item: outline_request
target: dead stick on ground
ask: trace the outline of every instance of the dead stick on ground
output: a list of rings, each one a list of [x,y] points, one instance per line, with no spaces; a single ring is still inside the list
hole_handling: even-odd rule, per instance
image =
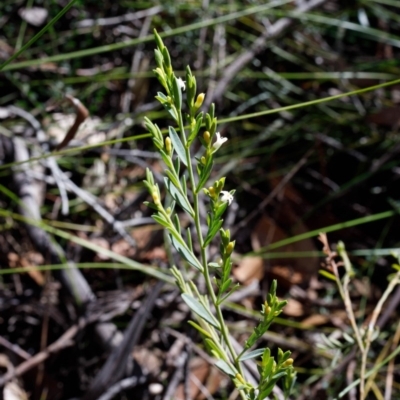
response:
[[[56,146],[55,150],[58,151],[68,145],[68,144],[75,136],[80,126],[89,115],[89,112],[85,106],[78,99],[68,95],[64,97],[74,106],[76,113],[75,121],[68,131],[61,143]]]
[[[22,376],[24,374],[47,359],[51,354],[54,354],[65,348],[73,345],[73,339],[78,332],[82,329],[88,324],[88,320],[81,319],[78,324],[71,326],[60,338],[50,345],[44,350],[38,353],[20,364],[12,371],[7,372],[5,375],[0,378],[0,388],[6,383],[16,377]]]

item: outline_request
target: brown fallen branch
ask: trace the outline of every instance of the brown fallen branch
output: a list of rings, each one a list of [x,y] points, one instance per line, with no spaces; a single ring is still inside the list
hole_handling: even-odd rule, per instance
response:
[[[56,146],[55,150],[58,151],[67,146],[70,141],[74,138],[80,126],[89,115],[89,112],[85,106],[78,99],[68,95],[64,97],[72,104],[75,109],[76,113],[75,121],[68,131],[61,143]]]
[[[13,369],[8,371],[7,373],[0,378],[0,387],[4,386],[8,382],[16,377],[20,377],[28,371],[37,366],[47,359],[51,355],[56,353],[63,349],[71,346],[74,344],[73,339],[78,332],[82,329],[87,326],[89,320],[81,319],[78,323],[72,326],[58,339],[44,350],[38,353],[27,360],[23,362]]]
[[[27,223],[25,226],[30,239],[36,250],[40,252],[47,261],[52,264],[65,264],[65,269],[54,272],[55,276],[74,300],[76,305],[82,309],[85,309],[86,305],[95,299],[95,296],[86,280],[80,270],[76,268],[74,264],[68,261],[62,248],[55,242],[50,237],[45,231],[38,226]],[[12,178],[14,185],[15,192],[20,200],[20,213],[28,220],[41,221],[39,192],[32,177],[28,172],[34,167],[24,162],[22,165],[13,168]],[[25,142],[19,138],[10,139],[0,134],[0,150],[5,160],[21,162],[29,160],[29,154]],[[122,334],[117,329],[114,323],[107,322],[97,322],[94,328],[97,338],[104,348],[108,349],[118,345],[122,339]]]
[[[47,140],[47,136],[43,130],[39,121],[30,113],[14,105],[11,105],[7,107],[11,112],[27,121],[32,127],[35,130],[37,139],[41,145],[43,152],[48,152],[49,148]],[[47,159],[43,160],[43,162],[50,170],[55,180],[55,182],[59,190],[62,206],[62,212],[64,215],[68,214],[69,208],[69,203],[65,187],[61,178],[60,180],[61,171],[56,161],[52,156]],[[24,150],[26,146],[24,142],[20,142],[24,139],[18,138],[14,138],[14,146],[18,152],[20,148],[22,153],[21,157],[30,157],[25,154],[28,151]],[[33,156],[40,156],[39,149],[38,149],[33,148]],[[35,163],[33,170],[39,167],[39,163]],[[37,197],[41,197],[39,193],[36,193]],[[36,185],[36,190],[39,191],[38,185]],[[27,171],[31,169],[23,169]]]
[[[133,347],[137,344],[141,336],[147,320],[151,312],[158,297],[160,291],[164,284],[160,280],[149,292],[147,298],[136,312],[129,324],[124,333],[123,339],[119,346],[112,351],[107,360],[100,371],[92,382],[89,389],[81,400],[97,400],[101,394],[105,392],[108,388],[120,380],[123,376],[126,370],[128,362],[132,352]]]
[[[135,376],[130,376],[132,377],[125,378],[108,388],[106,392],[97,399],[98,400],[110,400],[114,399],[116,395],[127,389],[131,389],[139,385],[141,385],[145,383],[147,379],[147,377],[143,376],[139,377]]]
[[[74,344],[73,340],[77,333],[83,330],[89,325],[94,323],[98,324],[100,323],[104,324],[112,319],[116,316],[124,314],[133,301],[137,294],[133,292],[125,292],[121,293],[113,294],[110,298],[106,297],[90,303],[87,309],[85,317],[81,317],[78,322],[72,326],[57,340],[42,351],[33,356],[19,348],[11,343],[0,337],[0,344],[9,348],[25,360],[16,367],[8,370],[8,372],[0,378],[0,387],[4,385],[9,381],[15,378],[23,375],[30,370],[40,364],[52,355]]]

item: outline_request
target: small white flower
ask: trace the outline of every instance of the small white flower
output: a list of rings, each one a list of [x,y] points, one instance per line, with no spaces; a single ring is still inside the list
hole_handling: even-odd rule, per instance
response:
[[[232,195],[227,191],[221,191],[221,201],[224,202],[228,202],[228,205],[232,205],[231,204],[233,200],[233,195]]]
[[[222,144],[228,140],[228,138],[221,137],[220,133],[218,132],[216,132],[216,140],[213,145],[212,147],[213,153],[217,151],[220,148]]]
[[[178,76],[177,81],[178,85],[182,91],[185,91],[186,87],[186,85],[185,81],[184,81],[179,77]]]

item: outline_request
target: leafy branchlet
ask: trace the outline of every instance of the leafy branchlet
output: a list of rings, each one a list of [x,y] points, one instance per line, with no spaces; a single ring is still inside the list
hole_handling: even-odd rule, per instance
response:
[[[223,316],[221,307],[223,303],[239,286],[233,282],[231,275],[232,263],[231,257],[235,246],[235,241],[231,240],[230,231],[223,229],[223,214],[232,202],[235,191],[224,191],[225,178],[219,179],[210,186],[206,187],[211,175],[215,154],[227,140],[217,130],[217,121],[214,104],[206,114],[200,111],[205,97],[204,93],[197,94],[196,80],[188,65],[185,80],[175,75],[171,62],[171,57],[160,36],[155,31],[155,38],[157,45],[155,52],[156,67],[154,71],[165,92],[158,92],[156,97],[176,123],[176,127],[169,126],[166,138],[159,127],[145,117],[145,126],[151,134],[154,145],[161,156],[166,166],[164,180],[165,187],[173,201],[168,207],[164,207],[159,186],[155,182],[151,170],[147,170],[145,184],[152,198],[152,202],[145,203],[155,211],[153,219],[165,228],[173,246],[186,262],[195,268],[203,275],[207,290],[206,294],[201,294],[194,282],[186,280],[180,270],[174,265],[171,270],[185,302],[195,315],[195,321],[188,322],[201,334],[208,351],[217,359],[216,366],[230,376],[243,399],[261,400],[266,398],[278,380],[283,377],[285,393],[289,393],[294,381],[294,372],[289,352],[283,353],[279,348],[276,362],[268,348],[249,351],[259,340],[268,329],[274,318],[279,315],[286,302],[278,299],[276,295],[276,281],[272,286],[261,312],[262,319],[248,339],[241,354],[237,355],[231,342],[228,329]],[[191,219],[196,229],[197,239],[200,249],[200,255],[195,254],[191,236],[182,234],[179,217],[175,210],[177,204]],[[259,384],[255,387],[246,380],[242,367],[243,360],[261,356],[261,361],[258,366],[260,377]],[[199,209],[200,196],[204,193],[208,199],[207,232],[203,235]],[[219,262],[208,262],[206,249],[219,236]],[[201,154],[193,163],[190,148],[194,140],[199,140],[202,146]],[[184,90],[187,112],[183,114]]]

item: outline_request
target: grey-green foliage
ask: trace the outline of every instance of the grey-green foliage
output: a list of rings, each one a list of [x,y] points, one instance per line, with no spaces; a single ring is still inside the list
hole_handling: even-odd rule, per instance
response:
[[[275,317],[280,314],[286,302],[278,299],[276,295],[276,282],[274,281],[260,314],[261,320],[247,340],[241,353],[237,354],[231,342],[228,328],[222,313],[222,304],[239,286],[233,282],[231,274],[232,262],[231,257],[236,242],[231,240],[229,230],[224,230],[222,216],[233,200],[234,190],[224,191],[225,178],[221,178],[208,187],[206,185],[210,178],[214,162],[214,155],[226,141],[217,130],[217,121],[213,104],[205,115],[200,109],[204,100],[204,93],[197,94],[196,80],[188,66],[186,70],[185,82],[174,73],[169,52],[159,35],[155,32],[156,45],[155,56],[157,67],[154,71],[165,92],[158,92],[157,97],[177,126],[168,126],[168,134],[165,138],[157,125],[145,117],[145,125],[151,134],[154,143],[166,166],[164,179],[165,187],[172,199],[172,203],[167,208],[163,205],[159,186],[155,182],[152,173],[148,168],[145,183],[152,197],[152,202],[147,202],[148,206],[155,210],[154,219],[167,230],[172,245],[184,260],[203,275],[206,285],[206,293],[200,293],[195,283],[185,279],[182,273],[176,266],[172,266],[171,271],[182,294],[183,299],[193,313],[195,320],[188,322],[199,331],[209,352],[216,360],[215,366],[230,376],[243,399],[262,400],[270,394],[277,381],[282,377],[284,391],[287,396],[293,384],[295,375],[289,350],[285,353],[279,349],[276,359],[272,356],[269,347],[250,351],[267,330]],[[194,253],[191,235],[184,236],[181,230],[180,221],[175,209],[177,203],[195,225],[200,255]],[[260,378],[258,385],[254,386],[247,381],[243,369],[242,361],[257,357],[261,357],[258,367]],[[208,197],[207,233],[203,236],[199,205],[201,191]],[[219,236],[220,259],[216,262],[208,260],[206,249]],[[192,162],[191,145],[195,139],[200,141],[203,151],[201,156],[195,159],[195,169]],[[186,89],[186,110],[183,114],[184,93]]]

